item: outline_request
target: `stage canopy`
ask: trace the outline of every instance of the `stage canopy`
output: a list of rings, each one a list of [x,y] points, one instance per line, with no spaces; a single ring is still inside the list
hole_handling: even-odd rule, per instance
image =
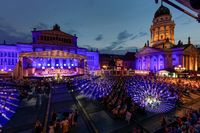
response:
[[[78,60],[86,59],[86,56],[81,55],[77,54],[75,54],[59,50],[51,50],[53,51],[48,51],[32,52],[26,52],[20,53],[19,57],[21,58],[26,57],[32,57],[47,58],[71,58],[80,59]]]
[[[52,51],[47,51],[31,52],[24,52],[20,53],[19,58],[19,60],[16,67],[14,71],[14,77],[17,78],[23,78],[24,74],[23,73],[23,58],[53,58],[70,59],[76,59],[83,62],[84,64],[86,61],[86,56],[81,55],[67,52],[59,50],[50,50]]]

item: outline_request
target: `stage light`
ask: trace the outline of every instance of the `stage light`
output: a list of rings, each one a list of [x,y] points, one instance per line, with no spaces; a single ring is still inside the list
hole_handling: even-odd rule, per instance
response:
[[[38,62],[38,66],[41,66],[40,62],[39,64]]]
[[[69,69],[72,67],[68,66]]]
[[[66,64],[63,65],[66,66]]]
[[[54,69],[53,65],[51,68],[52,69]]]
[[[1,69],[1,71],[4,71],[4,69]]]
[[[9,71],[12,71],[12,69],[9,69]]]
[[[74,64],[71,64],[71,66],[74,66]]]
[[[158,82],[153,82],[150,80],[145,79],[141,78],[137,78],[139,79],[137,82],[131,79],[129,81],[128,80],[126,84],[128,91],[128,93],[132,99],[132,101],[146,110],[150,112],[158,113],[162,113],[167,112],[174,108],[176,106],[177,96],[177,95],[174,91],[173,94],[170,90],[171,87],[171,91],[173,87],[166,84],[161,84]]]
[[[59,66],[59,64],[56,64],[56,66]]]
[[[62,65],[60,68],[63,69]]]
[[[47,66],[50,66],[50,64],[47,64]]]
[[[43,69],[45,69],[44,65],[42,68]]]

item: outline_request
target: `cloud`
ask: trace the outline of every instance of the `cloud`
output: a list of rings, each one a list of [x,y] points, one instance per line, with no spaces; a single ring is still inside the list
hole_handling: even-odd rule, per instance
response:
[[[193,23],[194,20],[190,19],[188,19],[180,23],[182,25],[188,25],[192,23]]]
[[[128,47],[120,46],[114,50],[104,49],[100,49],[100,53],[109,54],[116,54],[123,55],[127,53],[128,52],[135,52],[137,48],[138,47]]]
[[[0,21],[0,41],[7,40],[5,41],[9,43],[24,42],[30,42],[31,40],[31,35],[29,34],[24,33],[19,31],[14,27],[12,26],[8,23],[2,18],[0,19],[3,21]]]
[[[134,40],[138,38],[138,35],[136,35],[132,37],[131,40]]]
[[[139,32],[138,34],[133,36],[130,40],[134,40],[148,35],[148,33],[146,32]]]
[[[50,27],[46,24],[41,22],[39,23],[34,26],[34,28],[41,29],[49,29]]]
[[[90,45],[82,45],[82,47],[92,51],[97,51],[99,49],[94,47],[93,47]]]
[[[139,32],[138,36],[139,34],[139,37],[143,37],[148,35],[148,33],[146,32]]]
[[[66,28],[62,30],[62,26],[61,29],[61,30],[68,33],[69,34],[74,35],[75,34],[79,36],[81,35],[79,31],[77,30],[76,29],[82,25],[78,25],[70,22],[66,22],[62,25],[64,25],[65,28],[66,26]],[[74,27],[75,27],[75,28],[74,29]]]
[[[76,34],[80,34],[79,31],[72,29],[70,29],[66,31],[67,33],[72,35]]]
[[[182,14],[175,17],[174,19],[179,20],[177,19],[181,19],[185,17],[185,14],[183,12]]]
[[[121,45],[121,44],[126,42],[126,40],[130,37],[134,35],[132,34],[127,32],[127,30],[125,30],[121,32],[117,35],[117,40],[112,42],[111,41],[111,45],[106,47],[106,48],[102,50],[108,50],[106,49],[111,50],[112,50],[116,48]]]
[[[103,39],[103,35],[101,34],[100,34],[94,39],[97,41],[101,41]]]
[[[179,24],[180,22],[180,25],[187,25],[192,23],[193,21],[194,23],[194,19],[190,18],[188,18],[186,14],[184,14],[184,13],[174,18],[177,22],[178,21]]]
[[[119,33],[117,37],[118,40],[124,40],[132,36],[133,34],[128,33],[127,30],[123,30],[125,31]]]
[[[83,47],[88,49],[92,49],[94,48],[90,46],[92,45],[82,45]]]

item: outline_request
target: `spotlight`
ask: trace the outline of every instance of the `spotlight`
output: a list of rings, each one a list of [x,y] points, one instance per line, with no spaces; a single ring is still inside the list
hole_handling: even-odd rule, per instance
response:
[[[63,65],[66,66],[66,64]]]
[[[59,64],[56,64],[56,66],[59,66]]]
[[[45,69],[44,65],[42,68],[43,69]]]
[[[40,62],[38,65],[39,66],[41,66]]]
[[[51,68],[52,69],[54,69],[53,65]]]
[[[50,66],[50,64],[47,64],[47,66]]]

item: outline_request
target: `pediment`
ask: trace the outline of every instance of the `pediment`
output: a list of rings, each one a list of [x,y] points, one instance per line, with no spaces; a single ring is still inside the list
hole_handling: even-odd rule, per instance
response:
[[[141,51],[140,50],[138,54],[140,55],[141,54],[148,54],[160,52],[163,50],[160,49],[147,47],[144,47]]]
[[[184,52],[185,54],[194,55],[198,54],[197,48],[195,47],[193,46],[195,45],[191,45],[187,47],[184,49]]]

